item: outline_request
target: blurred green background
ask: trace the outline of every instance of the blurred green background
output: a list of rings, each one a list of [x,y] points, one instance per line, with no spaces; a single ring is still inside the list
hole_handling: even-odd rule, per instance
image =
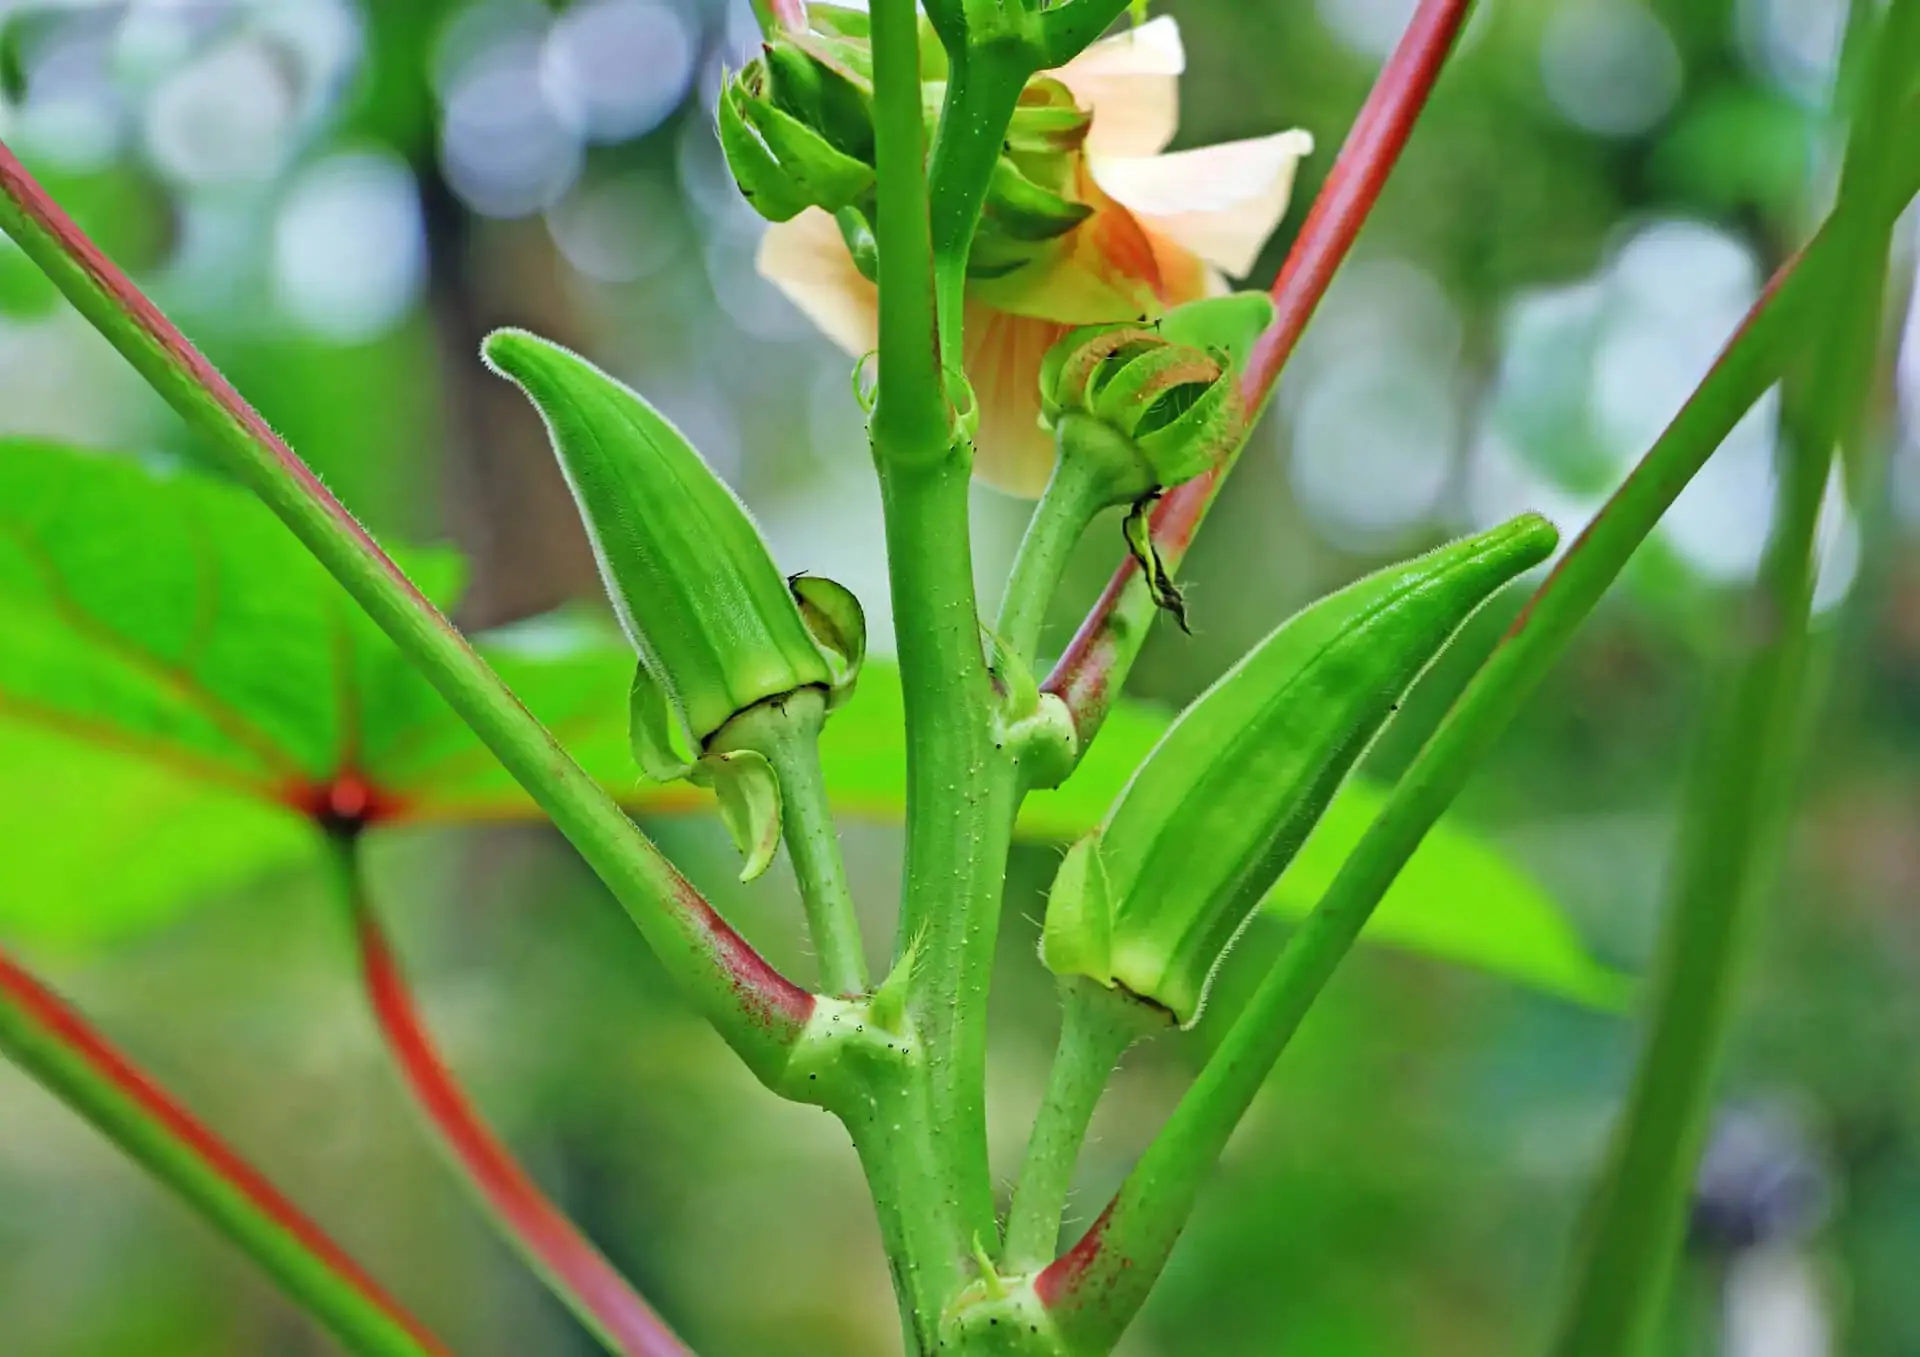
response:
[[[761,223],[736,197],[711,131],[715,83],[751,44],[751,17],[714,0],[171,0],[0,4],[0,133],[380,534],[458,544],[473,564],[461,620],[491,626],[596,594],[590,557],[532,414],[475,357],[491,326],[523,324],[587,352],[665,407],[755,509],[782,562],[853,586],[890,644],[878,511],[847,363],[752,268]],[[1485,0],[1353,259],[1332,290],[1188,568],[1195,636],[1156,635],[1134,680],[1140,696],[1182,702],[1300,603],[1377,563],[1531,506],[1576,529],[1678,405],[1819,203],[1833,146],[1826,106],[1844,7],[1835,0]],[[1754,1357],[1920,1353],[1920,485],[1920,347],[1892,383],[1857,511],[1833,500],[1821,597],[1837,657],[1798,832],[1750,974],[1669,1351]],[[1594,1162],[1634,1055],[1632,1023],[1420,957],[1363,949],[1317,1009],[1229,1152],[1128,1357],[1429,1357],[1537,1350]],[[540,1177],[702,1353],[776,1357],[897,1352],[885,1267],[850,1151],[825,1115],[772,1102],[670,994],[636,933],[552,832],[523,828],[410,830],[381,839],[374,880],[437,1032],[479,1101]],[[314,1211],[463,1355],[588,1353],[595,1349],[497,1242],[416,1128],[364,1013],[343,934],[318,880],[292,870],[200,898],[158,927],[71,927],[90,902],[49,882],[0,911],[14,947]],[[1461,813],[1547,886],[1601,960],[1644,968],[1690,740],[1769,520],[1772,403],[1739,428],[1473,783]],[[26,1080],[0,1067],[0,1352],[7,1357],[296,1357],[335,1350],[238,1255]],[[1320,145],[1257,278],[1271,277],[1410,0],[1179,0],[1189,57],[1180,146],[1305,126]],[[191,442],[109,351],[0,241],[0,430],[192,461]],[[1050,1051],[1054,1007],[1030,951],[1053,850],[1018,852],[1008,898],[992,1096],[998,1166],[1014,1163]],[[1207,1029],[1130,1058],[1098,1122],[1077,1205],[1095,1212],[1204,1052]],[[746,893],[713,825],[663,819],[657,837],[778,961],[807,967],[783,878]],[[1391,776],[1499,629],[1493,615],[1434,673],[1371,759]],[[900,859],[890,828],[847,827],[854,885],[883,938]],[[975,500],[981,591],[995,596],[1027,507],[984,491]],[[1119,551],[1106,526],[1085,543],[1054,621],[1062,643]],[[1227,969],[1223,1010],[1285,935],[1265,922]],[[0,768],[0,856],[22,797],[66,796],[83,817],[86,786],[11,787]]]

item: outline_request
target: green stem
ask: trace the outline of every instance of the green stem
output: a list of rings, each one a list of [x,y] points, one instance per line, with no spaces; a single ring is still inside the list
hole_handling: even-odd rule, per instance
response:
[[[759,704],[731,720],[716,739],[715,749],[753,749],[768,759],[780,784],[782,832],[808,921],[809,934],[818,959],[821,986],[827,993],[848,996],[867,992],[870,982],[856,907],[847,880],[838,834],[820,764],[819,739],[826,715],[824,693],[810,689],[778,701]]]
[[[1129,7],[1131,0],[1068,0],[1067,3],[1053,5],[1041,14],[1040,27],[1046,52],[1045,65],[1050,69],[1064,65],[1102,35]]]
[[[1070,980],[1061,984],[1062,1018],[1058,1047],[1010,1207],[1002,1271],[1012,1276],[1033,1271],[1053,1259],[1076,1163],[1093,1114],[1119,1059],[1138,1040],[1164,1023],[1142,1003],[1083,980]]]
[[[942,1352],[938,1332],[941,1316],[969,1279],[970,1244],[978,1228],[959,1219],[958,1203],[951,1192],[949,1134],[931,1098],[930,1063],[923,1058],[896,1071],[879,1072],[868,1082],[858,1106],[841,1114],[857,1151],[872,1196],[899,1307],[907,1357],[935,1357]]]
[[[1011,38],[950,53],[949,79],[930,161],[931,240],[935,272],[942,365],[951,370],[960,369],[966,283],[972,244],[1009,123],[1027,82],[1037,68],[1032,52]]]
[[[1284,1048],[1400,870],[1646,536],[1740,418],[1776,379],[1844,260],[1825,229],[1797,264],[1781,271],[1704,382],[1522,611],[1503,642],[1408,769],[1393,794],[1107,1209],[1070,1252],[1043,1273],[1035,1288],[1076,1343],[1095,1348],[1118,1337],[1161,1272],[1204,1179]]]
[[[875,459],[883,472],[902,463],[934,464],[957,459],[954,418],[948,399],[939,349],[920,88],[917,15],[912,0],[874,0],[871,10],[877,191],[876,212],[879,355],[878,389],[870,432]]]
[[[268,1272],[292,1299],[328,1328],[348,1350],[363,1357],[446,1357],[447,1349],[389,1298],[339,1247],[247,1163],[148,1078],[77,1013],[6,956],[0,954],[0,1050],[207,1219]]]
[[[870,433],[881,488],[907,737],[907,834],[904,891],[895,956],[917,955],[908,1004],[926,1053],[927,1123],[940,1151],[922,1166],[940,1181],[913,1187],[952,1203],[959,1227],[938,1259],[893,1256],[896,1277],[920,1269],[963,1269],[975,1236],[991,1236],[995,1228],[986,1141],[984,1010],[1011,818],[1013,760],[996,747],[990,683],[982,651],[969,544],[970,450],[958,437],[939,361],[922,137],[916,15],[912,0],[876,0],[872,7],[880,285],[880,383]],[[887,1151],[878,1145],[866,1154],[871,1175]]]
[[[1899,111],[1920,53],[1920,0],[1896,0],[1871,50],[1873,70],[1844,164],[1831,231],[1838,260],[1828,309],[1806,368],[1789,376],[1785,423],[1794,454],[1781,479],[1778,523],[1766,556],[1724,709],[1710,730],[1692,780],[1656,980],[1648,1040],[1615,1142],[1553,1351],[1559,1357],[1627,1357],[1648,1350],[1680,1248],[1697,1162],[1710,1120],[1714,1077],[1728,1031],[1756,908],[1778,852],[1808,709],[1811,606],[1817,572],[1817,527],[1835,446],[1857,434],[1874,370],[1893,221],[1882,207],[1895,174]]]
[[[993,696],[982,654],[966,541],[968,473],[957,460],[931,474],[884,475],[882,487],[907,730],[907,834],[904,896],[896,956],[915,946],[920,959],[912,985],[912,1008],[928,1048],[934,1107],[953,1145],[958,1191],[971,1229],[987,1235],[994,1229],[984,1106],[985,1001],[994,952],[1017,783],[1016,763],[998,744],[992,713]]]
[[[995,628],[996,640],[1027,665],[1033,663],[1046,613],[1056,593],[1073,549],[1109,499],[1108,472],[1092,458],[1061,456],[1030,520],[1010,573]]]
[[[223,466],[270,507],[444,697],[567,837],[621,902],[688,996],[762,1080],[776,1081],[812,1008],[812,998],[768,965],[711,907],[540,723],[266,422],[44,193],[5,147],[0,145],[0,229],[4,229],[141,375],[219,455]]]
[[[889,374],[911,367],[901,384],[911,410],[923,410],[924,364],[941,386],[958,371],[967,259],[994,164],[1021,89],[1034,67],[1018,18],[1011,33],[987,33],[969,17],[971,45],[950,45],[950,81],[929,171],[919,161],[922,128],[912,5],[876,0],[874,15],[876,138],[881,157],[898,147],[880,170],[881,389],[872,431],[882,488],[909,749],[906,881],[896,956],[912,946],[923,959],[912,988],[912,1013],[927,1046],[929,1108],[944,1143],[943,1169],[971,1244],[996,1236],[985,1115],[986,1007],[1018,790],[1018,767],[998,741],[973,587],[968,502],[972,450],[958,435],[944,400],[937,423],[926,413],[889,419]],[[889,336],[888,290],[903,294]],[[921,302],[932,303],[933,332]]]

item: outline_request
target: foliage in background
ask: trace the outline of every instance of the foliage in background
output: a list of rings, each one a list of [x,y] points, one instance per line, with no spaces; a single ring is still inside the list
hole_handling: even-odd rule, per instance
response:
[[[1465,373],[1486,374],[1499,345],[1496,307],[1516,283],[1563,280],[1596,264],[1620,197],[1721,214],[1731,209],[1765,209],[1772,224],[1763,229],[1762,240],[1790,239],[1787,219],[1797,192],[1805,149],[1815,139],[1818,123],[1793,103],[1793,95],[1767,92],[1767,84],[1747,73],[1727,36],[1734,28],[1727,15],[1689,7],[1685,14],[1667,15],[1668,30],[1690,78],[1660,120],[1639,132],[1569,130],[1562,110],[1548,106],[1532,83],[1532,59],[1544,39],[1500,7],[1491,7],[1482,29],[1462,54],[1421,139],[1415,143],[1405,173],[1390,192],[1372,246],[1419,260],[1428,272],[1411,275],[1403,270],[1357,274],[1358,280],[1375,282],[1375,292],[1356,291],[1348,311],[1349,336],[1371,308],[1410,317],[1421,334],[1437,335],[1436,353],[1453,348],[1459,365],[1440,374],[1442,387]],[[1664,658],[1712,616],[1713,592],[1692,572],[1694,562],[1685,555],[1653,562],[1639,574],[1650,609],[1614,615],[1592,647],[1593,656],[1523,718],[1525,735],[1504,755],[1500,776],[1485,779],[1478,795],[1488,817],[1507,825],[1507,832],[1545,865],[1569,898],[1586,906],[1587,919],[1615,955],[1633,955],[1639,949],[1635,928],[1622,918],[1621,905],[1632,886],[1620,879],[1630,867],[1647,872],[1658,836],[1630,810],[1659,797],[1670,761],[1665,756],[1685,708],[1685,680]],[[1217,535],[1238,545],[1204,544],[1195,555],[1199,597],[1211,597],[1216,620],[1195,648],[1177,652],[1161,644],[1142,671],[1149,689],[1179,695],[1210,676],[1208,668],[1278,615],[1289,600],[1277,596],[1237,601],[1230,582],[1277,552],[1291,552],[1289,580],[1329,579],[1351,568],[1340,561],[1328,561],[1317,548],[1284,544],[1266,525],[1249,523],[1247,511],[1222,513],[1208,540]],[[1229,7],[1229,13],[1210,16],[1197,5],[1189,28],[1206,31],[1209,19],[1220,25],[1210,39],[1219,66],[1227,66],[1261,52],[1260,98],[1296,100],[1273,118],[1260,118],[1259,126],[1303,122],[1315,126],[1312,114],[1303,112],[1318,97],[1327,108],[1351,108],[1363,63],[1336,47],[1304,11],[1261,15],[1259,7]],[[292,362],[264,360],[273,350],[256,343],[243,324],[233,346],[257,352],[237,366],[248,391],[258,391],[275,421],[296,430],[304,400],[313,436],[296,437],[301,447],[338,462],[335,476],[345,487],[357,477],[371,487],[419,475],[402,467],[416,441],[378,420],[368,433],[353,427],[340,401],[314,400],[301,388],[305,372],[316,375],[343,363],[327,346],[307,342],[281,345]],[[1565,1020],[1537,1015],[1525,1032],[1464,1032],[1455,1054],[1433,1053],[1435,1065],[1490,1070],[1483,1078],[1505,1086],[1524,1108],[1579,1105],[1605,1089],[1607,1039],[1590,1030],[1582,1039],[1564,1033]],[[1312,1301],[1296,1301],[1274,1316],[1235,1290],[1230,1274],[1179,1276],[1164,1306],[1176,1333],[1183,1295],[1192,1313],[1217,1314],[1224,1298],[1233,1294],[1235,1307],[1252,1306],[1242,1329],[1223,1319],[1220,1351],[1264,1351],[1276,1326],[1309,1344],[1322,1333],[1328,1350],[1404,1350],[1411,1335],[1397,1332],[1391,1341],[1362,1316],[1369,1304],[1366,1287],[1343,1300],[1340,1285],[1324,1288]],[[1866,1082],[1822,1095],[1827,1106],[1846,1109],[1839,1143],[1862,1182],[1878,1182],[1886,1188],[1875,1200],[1899,1201],[1906,1113],[1875,1097]],[[1623,251],[1622,266],[1606,280],[1616,289],[1597,316],[1573,315],[1586,349],[1621,363],[1622,336],[1642,333],[1629,324],[1638,314],[1644,323],[1650,289],[1658,285],[1636,270],[1652,267],[1645,254]],[[1875,741],[1864,782],[1835,792],[1847,816],[1833,827],[1835,839],[1891,825],[1897,839],[1901,744]],[[1562,449],[1579,465],[1573,487],[1585,494],[1607,481],[1602,459],[1599,470],[1592,460],[1592,408],[1582,400],[1589,375],[1577,361],[1555,371],[1569,395],[1552,407],[1570,426],[1554,426],[1554,437],[1528,437],[1529,455],[1557,456]],[[578,325],[618,333],[621,309],[653,310],[675,294],[655,281],[577,291],[569,303]],[[1457,1264],[1478,1279],[1461,1286],[1525,1290],[1527,1251],[1513,1247],[1512,1237],[1546,1236],[1539,1223],[1524,1225],[1517,1211],[1510,1220],[1506,1239],[1488,1239],[1492,1253],[1511,1252],[1504,1270]],[[1448,1298],[1444,1281],[1416,1281],[1432,1274],[1435,1258],[1408,1257],[1402,1270],[1405,1284],[1432,1298],[1430,1302],[1443,1316],[1432,1321],[1432,1333],[1459,1335],[1465,1322],[1457,1294]],[[1723,238],[1686,231],[1649,234],[1649,239],[1673,253],[1653,279],[1671,278],[1676,261],[1728,263]],[[1327,457],[1327,430],[1335,426],[1310,398],[1316,388],[1310,350],[1302,356],[1299,403],[1288,409],[1297,438],[1316,433],[1313,456]],[[481,224],[476,235],[509,252],[494,262],[535,260],[536,279],[550,249],[538,224],[529,229]],[[662,137],[638,147],[598,153],[624,184],[658,175],[666,158]],[[1320,500],[1313,514],[1321,530],[1370,550],[1380,542],[1381,527],[1341,520],[1344,505]],[[1827,931],[1815,920],[1795,924],[1843,950],[1848,933],[1880,938],[1891,925],[1878,916],[1844,916]],[[1419,1188],[1391,1172],[1376,1199],[1381,1219],[1418,1215]],[[1870,728],[1897,732],[1908,729],[1895,684],[1867,684],[1867,712],[1893,718],[1873,721]],[[1356,1185],[1380,1170],[1335,1131],[1320,1146]],[[1257,99],[1212,112],[1204,98],[1199,103],[1196,137],[1248,129],[1219,125],[1242,117],[1253,126]],[[1878,1304],[1870,1292],[1854,1310],[1860,1333],[1899,1333],[1898,1305]],[[1866,1259],[1898,1254],[1898,1230],[1878,1227],[1870,1208],[1858,1217]],[[1505,1055],[1538,1042],[1544,1052],[1539,1059],[1560,1072],[1553,1078],[1522,1079],[1515,1093],[1511,1065],[1517,1057]],[[379,346],[394,355],[407,354],[413,371],[426,372],[432,362],[416,333],[390,331]],[[1860,989],[1850,1030],[1880,1033],[1882,1042],[1897,1045],[1896,1027],[1872,1014],[1867,995],[1876,991]],[[1352,393],[1370,388],[1330,356],[1318,385],[1349,394],[1349,404],[1335,407],[1353,413]],[[1274,1206],[1296,1218],[1313,1185],[1281,1175]],[[1337,1096],[1321,1097],[1351,1075],[1303,1071],[1301,1075],[1335,1121],[1341,1102]],[[1570,840],[1592,838],[1575,832],[1572,823],[1555,823],[1555,810],[1578,823],[1592,824],[1615,836],[1597,841],[1623,846],[1608,856],[1603,849],[1571,847]],[[1243,472],[1246,499],[1271,491],[1263,503],[1284,493],[1265,466],[1255,463]],[[750,464],[745,468],[747,482],[776,488],[800,477],[791,467]],[[1368,1199],[1363,1192],[1325,1208],[1334,1222],[1367,1219]],[[726,327],[738,319],[717,321],[716,352],[745,343],[763,346],[770,355],[792,348],[742,338]],[[1813,1055],[1798,1066],[1819,1083],[1844,1083],[1844,1075]],[[230,810],[223,806],[204,835],[180,836],[173,849],[203,839],[217,846]],[[1345,1256],[1374,1257],[1394,1230],[1354,1240]],[[1901,964],[1871,945],[1865,968],[1870,973],[1898,972]],[[473,285],[473,292],[514,285],[511,281],[524,265],[492,270],[492,281]],[[629,339],[625,345],[637,372],[661,356],[647,354],[645,341]],[[515,572],[497,563],[481,562],[481,582],[499,598],[499,586],[485,583]],[[1315,489],[1325,489],[1306,469],[1295,472],[1295,486],[1313,507]],[[1387,1164],[1411,1162],[1418,1155],[1401,1142],[1377,1155]],[[398,519],[423,513],[417,503],[401,512],[399,506],[409,501],[405,490],[385,492]],[[471,347],[459,315],[435,314],[437,322]],[[1479,1133],[1496,1141],[1521,1134],[1493,1119]],[[137,810],[153,785],[143,790],[136,772],[130,779],[127,802]],[[383,42],[376,50],[404,67],[411,49]],[[1299,63],[1293,80],[1267,78],[1267,65]],[[1221,1227],[1222,1236],[1234,1230],[1272,1237],[1253,1219]],[[1829,864],[1827,879],[1858,880],[1862,869]],[[1267,54],[1269,33],[1284,33],[1301,41]],[[1333,327],[1343,314],[1338,290],[1320,328]],[[1609,857],[1601,871],[1580,871],[1581,854]],[[352,359],[370,373],[398,371],[402,365]],[[46,749],[43,736],[20,731],[21,748]],[[1863,899],[1887,889],[1886,878],[1861,882]],[[690,131],[667,130],[690,144],[697,143],[698,117],[689,120]],[[99,777],[130,778],[121,762],[98,769]],[[1088,553],[1087,565],[1104,569],[1110,548]],[[1444,1181],[1430,1182],[1425,1200],[1432,1204],[1444,1196]],[[209,323],[232,324],[218,305],[207,306]],[[85,773],[62,741],[62,767]],[[565,239],[564,214],[551,216],[553,236]],[[1583,352],[1583,344],[1553,343],[1548,352]],[[1384,771],[1390,771],[1397,754],[1391,745],[1380,753]],[[673,286],[705,289],[698,274],[691,280],[682,275]],[[1440,307],[1433,306],[1432,278],[1444,281]],[[1427,511],[1440,512],[1450,495],[1431,496]],[[244,375],[254,363],[266,368],[259,383]],[[382,445],[399,449],[384,461],[370,450]],[[1362,1025],[1392,1030],[1391,1024],[1378,1016]],[[275,409],[275,389],[286,391],[283,414]],[[355,503],[377,504],[382,497],[349,495]],[[769,381],[780,380],[779,361],[769,361]],[[415,134],[411,149],[418,155],[429,155]],[[1446,1242],[1433,1245],[1436,1254],[1454,1254]],[[36,813],[50,802],[43,796],[32,797]],[[1397,1006],[1417,1000],[1374,996]],[[690,155],[681,172],[695,183]],[[1798,1011],[1801,1001],[1785,1000],[1785,1013]],[[1823,995],[1820,1002],[1840,1006],[1847,1001]],[[1884,1208],[1892,1221],[1901,1219],[1897,1206]],[[1504,394],[1522,378],[1498,383]],[[299,843],[282,839],[295,854],[304,850]],[[1771,162],[1761,161],[1762,148],[1773,148]],[[1797,981],[1791,993],[1814,994]],[[1897,632],[1886,642],[1899,655]],[[1348,1125],[1365,1104],[1349,1108]],[[32,785],[44,792],[47,782],[36,776]],[[228,879],[237,884],[244,873],[236,868]],[[431,379],[413,384],[415,391],[433,385]],[[161,794],[172,795],[173,783],[163,782]],[[739,442],[752,447],[755,439],[742,433]],[[1898,980],[1887,980],[1888,990],[1898,994]],[[1462,482],[1481,472],[1459,471]],[[1343,89],[1338,74],[1346,72],[1350,83]],[[1639,719],[1651,705],[1653,721]],[[1728,148],[1741,147],[1742,156],[1726,154]],[[1900,880],[1897,858],[1890,879]],[[1523,407],[1511,417],[1533,416]],[[1566,299],[1586,304],[1590,295]],[[1536,333],[1516,330],[1516,340]],[[1296,586],[1303,595],[1311,588],[1304,582]],[[1643,167],[1640,150],[1651,147]]]

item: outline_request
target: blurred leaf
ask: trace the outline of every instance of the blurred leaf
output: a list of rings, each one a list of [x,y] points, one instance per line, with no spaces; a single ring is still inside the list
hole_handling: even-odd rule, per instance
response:
[[[5,698],[0,698],[0,918],[0,938],[71,951],[164,923],[188,902],[208,900],[315,857],[316,841],[306,823],[282,809],[204,780],[164,762],[132,756],[125,750],[21,723]]]
[[[285,802],[349,769],[378,780],[390,745],[433,696],[422,683],[408,684],[391,646],[285,529],[242,494],[207,479],[156,472],[127,459],[88,456],[41,442],[0,442],[0,630],[9,642],[0,653],[0,696],[9,714],[163,762],[261,800]],[[410,569],[430,593],[448,596],[459,578],[456,558],[437,552],[411,558]]]
[[[374,810],[398,819],[448,819],[471,814],[530,816],[534,809],[469,731],[272,515],[246,495],[214,480],[27,440],[0,440],[0,746],[0,909],[8,934],[75,946],[155,923],[186,903],[311,856],[317,844],[306,818],[341,783],[371,790]],[[628,652],[602,633],[554,625],[502,639],[495,658],[533,708],[586,752],[611,780],[622,777]],[[444,602],[457,592],[460,564],[450,552],[415,552],[404,562],[425,591]]]
[[[30,441],[0,441],[0,746],[1,927],[10,935],[76,946],[155,924],[192,901],[312,857],[317,845],[305,817],[349,774],[370,790],[386,823],[534,819],[533,802],[265,507],[219,481]],[[1623,981],[1595,964],[1539,886],[1470,832],[1442,822],[1415,856],[1371,924],[1369,937],[1494,972],[1587,1003],[1617,1002]],[[642,781],[626,742],[626,696],[634,656],[610,622],[568,614],[532,620],[479,638],[483,653],[594,776],[637,813],[673,813],[709,804],[706,792]],[[855,696],[829,723],[823,751],[829,788],[843,812],[878,820],[899,819],[905,782],[900,682],[892,665],[870,661]],[[1027,838],[1065,840],[1097,822],[1168,722],[1160,711],[1122,705],[1067,785],[1029,798],[1019,826]],[[1295,916],[1310,910],[1381,804],[1378,790],[1350,782],[1278,884],[1271,908]],[[461,575],[456,557],[445,551],[410,553],[404,563],[432,597],[450,603]]]
[[[60,300],[60,293],[45,276],[9,238],[0,237],[0,317],[19,318],[37,317],[52,311]]]
[[[1780,96],[1742,85],[1726,85],[1692,100],[1652,154],[1650,169],[1655,182],[1674,197],[1720,213],[1756,208],[1776,220],[1787,218],[1804,196],[1809,168],[1813,162],[1817,124],[1812,114]]]

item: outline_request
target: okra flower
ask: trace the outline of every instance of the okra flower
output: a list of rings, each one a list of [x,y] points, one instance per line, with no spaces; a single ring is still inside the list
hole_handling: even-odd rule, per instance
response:
[[[981,479],[1007,492],[1034,498],[1045,486],[1054,462],[1053,439],[1040,422],[1039,374],[1043,357],[1069,329],[1087,324],[1155,320],[1171,307],[1225,290],[1225,277],[1246,275],[1286,208],[1297,161],[1312,149],[1311,136],[1300,130],[1166,154],[1177,125],[1177,85],[1185,60],[1177,24],[1166,16],[1094,45],[1028,90],[1036,120],[1054,115],[1047,98],[1062,86],[1089,121],[1062,151],[1058,174],[1044,187],[1080,209],[1076,222],[1038,242],[1025,261],[985,278],[978,246],[968,290],[964,359],[980,412],[974,468]],[[855,355],[871,352],[877,344],[877,291],[855,262],[832,214],[812,207],[767,231],[758,267],[833,340]]]

